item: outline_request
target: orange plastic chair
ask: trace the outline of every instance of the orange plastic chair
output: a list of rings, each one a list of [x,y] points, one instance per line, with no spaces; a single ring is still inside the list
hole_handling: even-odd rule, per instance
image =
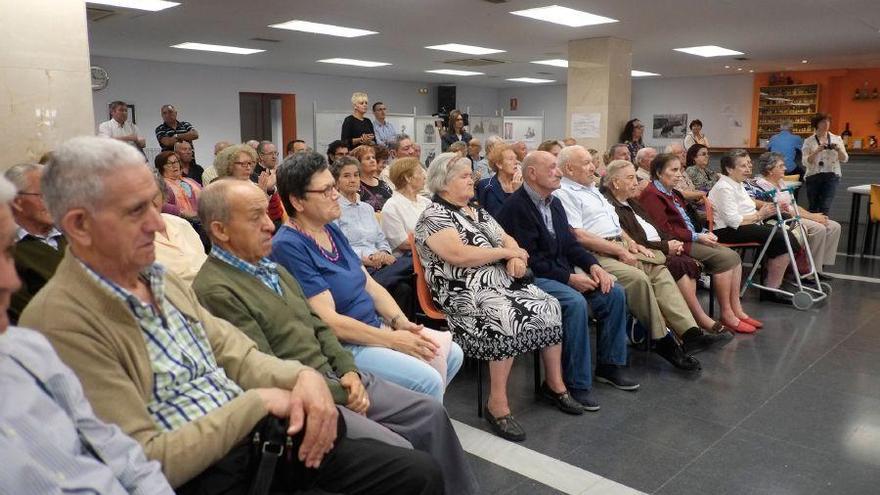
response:
[[[413,233],[411,231],[408,235],[408,242],[411,249],[413,262],[413,268],[416,275],[416,289],[418,302],[423,313],[429,318],[437,320],[446,320],[446,315],[435,306],[425,275],[424,268],[421,263],[416,246]]]

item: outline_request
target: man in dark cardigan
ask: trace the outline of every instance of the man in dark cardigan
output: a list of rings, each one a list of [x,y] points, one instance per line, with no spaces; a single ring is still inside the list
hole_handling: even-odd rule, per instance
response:
[[[497,217],[498,223],[529,253],[529,266],[536,276],[536,286],[560,300],[563,316],[563,367],[565,383],[574,398],[589,411],[597,411],[599,406],[592,393],[588,307],[601,322],[597,338],[596,380],[622,390],[636,391],[639,385],[625,377],[622,369],[627,363],[626,325],[627,309],[625,292],[599,264],[593,255],[580,246],[569,230],[565,212],[560,200],[552,196],[552,192],[560,187],[561,172],[557,166],[555,157],[548,152],[536,151],[527,155],[522,163],[524,184],[506,200]]]
[[[11,205],[16,227],[14,258],[16,269],[22,282],[20,289],[12,295],[8,313],[11,322],[17,322],[24,308],[32,298],[51,278],[63,257],[67,243],[63,235],[55,226],[43,200],[40,182],[44,171],[44,165],[26,163],[13,166],[5,172],[5,177],[16,186],[17,194]]]

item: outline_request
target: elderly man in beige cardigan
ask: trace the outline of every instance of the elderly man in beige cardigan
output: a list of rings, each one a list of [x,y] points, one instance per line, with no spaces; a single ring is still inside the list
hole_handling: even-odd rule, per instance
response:
[[[217,487],[244,493],[252,479],[248,469],[252,431],[269,415],[289,419],[288,435],[301,442],[295,456],[281,458],[272,489],[288,492],[314,487],[327,491],[350,493],[442,493],[442,480],[435,464],[426,454],[372,441],[338,437],[338,414],[323,376],[295,361],[284,361],[259,352],[255,344],[227,322],[214,317],[201,306],[187,285],[154,262],[153,236],[162,226],[161,216],[151,202],[158,191],[151,172],[139,152],[124,144],[104,138],[81,137],[72,139],[56,149],[43,178],[43,193],[53,219],[69,239],[69,247],[53,278],[29,303],[21,318],[22,325],[44,332],[64,362],[75,371],[98,417],[115,424],[141,444],[148,458],[160,461],[164,473],[179,494],[211,492]]]

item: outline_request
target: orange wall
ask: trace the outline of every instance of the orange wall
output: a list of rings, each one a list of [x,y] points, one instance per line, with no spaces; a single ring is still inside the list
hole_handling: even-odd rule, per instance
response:
[[[792,78],[796,84],[819,84],[819,111],[832,114],[832,132],[839,134],[843,131],[846,122],[850,122],[850,129],[854,138],[863,138],[869,135],[880,135],[880,99],[864,101],[852,99],[856,89],[861,89],[867,80],[869,92],[873,92],[875,87],[880,88],[880,68],[871,68],[867,69],[843,69],[808,71],[798,71],[782,72],[786,76]],[[756,134],[758,115],[759,88],[769,85],[770,72],[755,74],[752,113],[752,130],[750,140],[752,146],[757,146]]]

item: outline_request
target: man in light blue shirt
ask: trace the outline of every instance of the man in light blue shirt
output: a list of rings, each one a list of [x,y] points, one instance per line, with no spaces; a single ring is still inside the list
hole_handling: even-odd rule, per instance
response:
[[[800,151],[803,145],[803,139],[799,136],[795,135],[790,132],[792,125],[791,120],[786,120],[781,123],[780,128],[780,132],[770,138],[768,146],[769,151],[781,153],[785,159],[785,170],[787,175],[798,173],[802,177],[804,172],[799,159],[796,158],[796,153]]]
[[[377,144],[382,145],[387,147],[394,139],[397,133],[396,129],[392,123],[386,121],[386,115],[387,107],[383,102],[378,101],[373,104],[372,108],[374,116],[373,125],[375,137]]]

